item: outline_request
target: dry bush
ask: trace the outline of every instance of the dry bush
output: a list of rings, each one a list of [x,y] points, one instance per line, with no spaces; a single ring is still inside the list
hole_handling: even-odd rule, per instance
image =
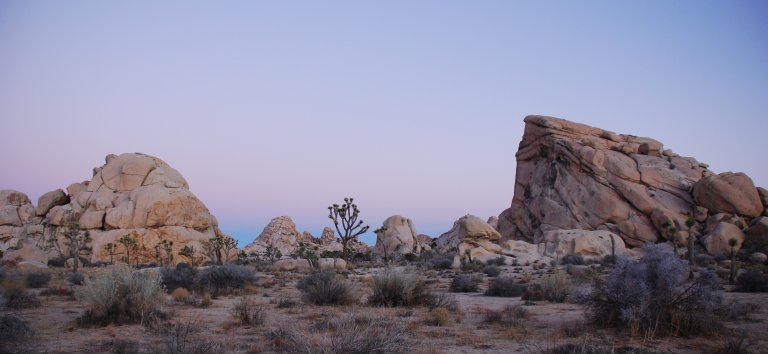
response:
[[[524,321],[529,315],[527,310],[520,305],[508,305],[500,310],[489,310],[485,313],[484,320],[485,323],[494,324],[500,324],[507,327],[518,327],[523,325]]]
[[[27,274],[25,278],[27,286],[31,288],[43,288],[47,286],[51,278],[50,273],[42,271],[32,272]]]
[[[480,277],[472,275],[461,274],[456,276],[452,281],[450,287],[450,292],[477,292],[479,284],[482,280]]]
[[[166,323],[155,328],[155,333],[161,337],[163,341],[161,348],[158,348],[158,353],[163,354],[215,354],[224,353],[224,349],[222,344],[214,341],[206,340],[207,336],[201,336],[200,333],[202,329],[200,325],[195,321],[188,321],[186,322],[178,322]]]
[[[197,289],[202,292],[208,292],[215,298],[221,295],[231,294],[234,290],[244,289],[247,285],[255,283],[256,277],[248,267],[231,264],[220,266],[210,266],[199,272],[195,278]]]
[[[361,317],[349,314],[340,318],[332,320],[325,329],[321,327],[315,332],[311,333],[303,331],[295,326],[287,327],[281,327],[271,333],[270,337],[277,352],[303,354],[347,354],[379,353],[383,354],[408,353],[412,352],[407,327],[403,322],[380,318]]]
[[[486,265],[482,270],[483,273],[490,277],[494,277],[498,276],[501,272],[499,268],[497,266],[493,265]]]
[[[277,308],[293,308],[299,305],[297,302],[291,298],[287,297],[280,297],[277,302]]]
[[[374,282],[373,293],[367,302],[372,305],[393,307],[396,306],[413,306],[428,305],[432,294],[427,292],[425,284],[420,278],[415,275],[392,270],[388,270],[381,274],[374,276]]]
[[[566,274],[561,272],[557,272],[544,279],[542,286],[544,294],[544,298],[550,302],[559,303],[565,302],[568,297],[573,286],[572,283]]]
[[[134,340],[124,339],[115,339],[112,344],[112,354],[138,354],[140,351],[140,346],[138,342]]]
[[[233,316],[238,320],[241,325],[248,325],[259,326],[264,323],[266,315],[266,309],[248,297],[242,297],[232,310]]]
[[[431,293],[428,299],[428,306],[430,310],[437,308],[443,308],[447,309],[452,312],[455,312],[459,310],[459,306],[454,296],[444,293]]]
[[[197,269],[186,263],[180,263],[173,267],[165,267],[161,268],[161,276],[164,285],[168,291],[172,291],[177,288],[195,289],[195,278],[197,274]]]
[[[301,291],[303,300],[308,303],[318,305],[343,305],[355,302],[352,293],[352,287],[350,283],[337,275],[332,269],[312,274],[300,280],[296,287]]]
[[[193,298],[191,293],[185,288],[180,287],[175,289],[170,293],[172,297],[175,302],[189,304],[190,302]]]
[[[492,281],[489,287],[485,293],[486,296],[511,297],[518,297],[523,295],[524,286],[515,283],[514,279],[510,277],[498,277]]]
[[[0,283],[0,294],[5,300],[5,306],[12,309],[34,308],[40,306],[40,301],[37,296],[33,293],[28,292],[21,280],[13,276],[7,277]]]
[[[447,325],[450,319],[450,313],[448,309],[439,307],[431,310],[430,313],[431,316],[428,322],[430,325],[439,326],[443,326]]]
[[[121,264],[113,267],[90,279],[86,280],[85,285],[76,292],[77,298],[84,303],[87,309],[85,314],[78,319],[78,323],[82,326],[95,325],[105,325],[111,323],[135,323],[142,322],[149,316],[156,315],[159,311],[158,306],[162,300],[164,290],[159,276],[152,275],[148,273],[133,272],[129,266]]]
[[[74,272],[69,274],[67,278],[70,283],[74,285],[83,285],[85,280],[85,276],[80,272]]]
[[[0,353],[14,353],[23,348],[34,336],[34,332],[31,326],[23,319],[11,313],[7,313],[0,316]]]

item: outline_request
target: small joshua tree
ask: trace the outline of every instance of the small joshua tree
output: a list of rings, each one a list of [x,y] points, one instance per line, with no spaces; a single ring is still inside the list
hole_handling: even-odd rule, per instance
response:
[[[221,253],[223,244],[222,237],[217,236],[202,242],[203,251],[209,258],[217,264],[222,264],[222,257]]]
[[[129,234],[127,234],[123,236],[117,241],[120,243],[124,246],[125,252],[125,262],[130,265],[130,252],[131,250],[135,250],[137,247],[137,241]]]
[[[667,240],[671,242],[674,250],[674,254],[677,258],[679,253],[678,250],[677,239],[676,235],[678,231],[675,227],[670,225],[669,223],[665,223],[666,227],[667,235]]]
[[[342,255],[345,260],[349,261],[349,242],[357,239],[358,236],[366,232],[370,226],[363,226],[364,220],[358,220],[360,212],[356,204],[353,203],[353,198],[344,198],[344,204],[340,205],[334,204],[328,207],[329,213],[328,217],[332,220],[341,240],[342,246]]]
[[[264,258],[268,260],[269,260],[270,263],[274,263],[277,259],[278,260],[282,258],[282,252],[278,249],[272,245],[268,245],[264,253]]]
[[[319,269],[319,258],[317,254],[318,246],[314,245],[310,245],[303,242],[300,242],[296,248],[292,255],[294,258],[298,257],[307,260],[310,266],[314,269]]]
[[[161,254],[161,246],[159,243],[154,246],[155,253],[155,257],[158,263],[158,264],[162,266],[163,262],[163,260]]]
[[[733,284],[735,280],[736,270],[736,246],[738,245],[738,241],[737,239],[733,237],[729,239],[728,244],[731,250],[730,274],[729,279],[730,283]]]
[[[114,264],[113,263],[113,257],[115,249],[115,244],[110,242],[111,243],[107,243],[104,248],[108,252],[110,259],[110,265]]]
[[[166,240],[162,240],[160,244],[165,252],[166,254],[167,263],[170,265],[174,264],[173,263],[173,255],[172,251],[173,241]]]
[[[377,243],[381,244],[381,249],[383,253],[383,259],[386,265],[388,266],[391,260],[391,251],[388,246],[384,241],[384,236],[387,230],[387,226],[383,226],[373,231],[377,236]]]
[[[80,256],[82,252],[92,250],[88,245],[91,240],[89,232],[80,230],[79,225],[75,224],[62,233],[66,240],[64,242],[68,249],[68,256],[73,259],[73,265],[72,272],[77,273],[79,265]]]
[[[190,263],[193,267],[197,266],[203,259],[205,257],[202,257],[196,256],[198,252],[194,247],[195,246],[185,245],[186,246],[182,247],[178,254],[188,259]]]
[[[230,251],[235,250],[236,250],[238,243],[238,241],[230,237],[225,237],[222,244],[224,252],[225,260],[227,262],[229,261],[229,257]]]

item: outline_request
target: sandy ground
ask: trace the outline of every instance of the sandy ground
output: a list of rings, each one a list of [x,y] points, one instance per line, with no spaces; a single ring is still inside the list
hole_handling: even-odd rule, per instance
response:
[[[278,328],[310,328],[319,321],[352,313],[370,317],[405,321],[411,334],[412,352],[418,353],[543,353],[565,343],[596,343],[618,347],[629,346],[651,352],[674,353],[698,353],[715,352],[733,332],[745,337],[754,352],[768,352],[768,325],[764,320],[768,311],[768,294],[726,293],[726,300],[760,305],[759,309],[739,321],[725,322],[724,334],[708,338],[690,338],[672,337],[647,339],[632,337],[625,331],[597,328],[585,322],[584,310],[580,305],[542,301],[527,305],[519,298],[486,297],[480,292],[452,294],[458,300],[460,311],[451,314],[446,326],[429,325],[431,315],[428,308],[382,308],[363,305],[371,291],[370,274],[381,270],[354,270],[348,277],[353,282],[360,304],[352,306],[318,306],[302,304],[296,283],[304,274],[278,273],[256,273],[260,281],[244,295],[215,298],[210,307],[198,307],[176,303],[168,294],[162,308],[171,315],[170,321],[197,323],[203,329],[194,338],[220,342],[228,353],[260,353],[273,351],[271,332]],[[86,328],[79,328],[74,320],[86,310],[79,302],[67,297],[45,296],[41,307],[13,311],[28,321],[36,332],[33,342],[16,350],[20,352],[43,353],[111,353],[116,342],[125,341],[137,343],[141,353],[157,353],[166,345],[168,339],[140,325],[129,325]],[[265,322],[262,326],[240,326],[230,311],[243,296],[248,296],[267,310]],[[498,310],[508,305],[523,305],[529,314],[518,327],[484,323],[485,314],[491,310]],[[433,292],[446,292],[454,271],[430,271],[423,274]],[[503,273],[535,281],[550,271],[507,266]],[[291,308],[277,308],[280,298],[294,300],[299,304]],[[64,286],[63,276],[59,275],[52,280],[51,286]],[[481,291],[487,287],[491,278],[484,276]]]

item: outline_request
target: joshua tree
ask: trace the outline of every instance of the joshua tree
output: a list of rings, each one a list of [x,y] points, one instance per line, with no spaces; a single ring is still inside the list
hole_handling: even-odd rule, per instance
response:
[[[155,257],[159,265],[162,266],[163,260],[162,261],[161,250],[161,246],[159,243],[154,246],[155,252]]]
[[[111,243],[107,243],[104,248],[108,252],[110,259],[110,265],[114,264],[113,263],[113,257],[115,249],[115,244]]]
[[[689,278],[693,280],[694,257],[694,232],[693,227],[695,224],[695,219],[692,217],[688,217],[686,220],[686,226],[688,230],[687,248],[689,269]]]
[[[270,263],[273,263],[281,258],[282,258],[282,252],[278,249],[272,245],[268,245],[264,253],[265,259],[266,259],[270,261]]]
[[[222,258],[221,254],[222,246],[222,237],[217,236],[202,242],[203,251],[211,260],[217,264],[222,264]]]
[[[179,252],[178,254],[188,259],[193,267],[196,266],[200,258],[195,256],[197,252],[197,251],[194,247],[189,245],[185,245]]]
[[[667,233],[667,240],[671,242],[674,250],[674,253],[675,257],[678,257],[678,248],[676,235],[678,230],[673,225],[672,227],[669,223],[665,223],[664,225],[666,229]]]
[[[230,237],[225,237],[222,244],[224,252],[225,259],[225,263],[229,261],[229,255],[230,251],[235,250],[236,250],[238,243],[238,241]]]
[[[349,249],[348,245],[351,240],[356,240],[358,236],[366,232],[370,226],[363,226],[364,220],[358,220],[360,212],[356,204],[353,203],[353,198],[344,198],[344,204],[340,205],[334,204],[328,207],[329,213],[328,217],[334,222],[334,225],[340,237],[343,248],[342,253],[344,259],[349,261]]]
[[[611,260],[610,262],[615,264],[616,262],[615,246],[615,242],[614,235],[612,234],[610,234],[611,248]]]
[[[68,250],[68,256],[73,259],[73,265],[72,272],[74,273],[78,272],[80,256],[83,251],[89,251],[91,250],[88,244],[91,240],[89,232],[80,230],[79,225],[76,224],[64,230],[63,235],[66,239],[64,242]]]
[[[165,251],[168,264],[171,265],[173,264],[173,256],[172,251],[173,241],[163,240],[160,243],[164,251]]]
[[[738,241],[737,239],[733,237],[729,239],[728,244],[731,250],[730,274],[729,279],[730,283],[733,284],[735,280],[736,268],[736,257],[735,259],[736,253],[736,246],[738,245]]]
[[[137,247],[137,241],[129,234],[127,234],[123,236],[117,241],[120,243],[124,246],[125,250],[125,261],[129,266],[130,264],[130,252],[133,248],[134,251]]]
[[[391,259],[391,253],[388,246],[384,241],[384,235],[387,230],[387,226],[383,226],[373,231],[377,236],[377,243],[381,245],[381,250],[383,253],[383,259],[387,267]]]
[[[303,242],[300,242],[295,250],[292,254],[292,257],[297,258],[295,257],[301,258],[307,260],[310,266],[314,269],[319,269],[319,258],[317,254],[318,246],[314,245],[309,245]]]

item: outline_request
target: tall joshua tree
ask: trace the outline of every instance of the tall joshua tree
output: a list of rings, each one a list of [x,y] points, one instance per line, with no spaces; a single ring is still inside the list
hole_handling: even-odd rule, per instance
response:
[[[73,266],[72,270],[74,274],[78,271],[80,256],[83,251],[89,251],[92,249],[87,245],[91,240],[89,232],[80,230],[79,225],[75,224],[67,229],[63,234],[65,238],[65,243],[68,248],[69,255],[73,260]]]
[[[356,240],[358,236],[366,232],[370,227],[363,225],[364,221],[358,219],[360,211],[357,206],[353,201],[353,198],[344,198],[344,202],[342,205],[334,204],[328,207],[329,213],[329,217],[334,223],[334,225],[340,237],[343,248],[342,253],[345,260],[349,261],[349,241]]]
[[[738,244],[738,240],[735,238],[730,238],[728,242],[728,244],[731,250],[730,274],[729,279],[730,283],[733,284],[735,280],[736,270],[736,247]]]
[[[128,265],[130,265],[130,251],[137,248],[137,241],[129,234],[127,234],[123,236],[117,241],[120,243],[124,246],[125,250],[125,260]]]
[[[160,243],[164,251],[165,251],[168,265],[172,265],[173,263],[173,256],[172,251],[173,241],[166,240],[162,240],[161,243]]]
[[[113,263],[113,257],[115,249],[115,244],[110,242],[111,243],[107,243],[104,248],[108,252],[110,259],[110,265],[114,264]]]

